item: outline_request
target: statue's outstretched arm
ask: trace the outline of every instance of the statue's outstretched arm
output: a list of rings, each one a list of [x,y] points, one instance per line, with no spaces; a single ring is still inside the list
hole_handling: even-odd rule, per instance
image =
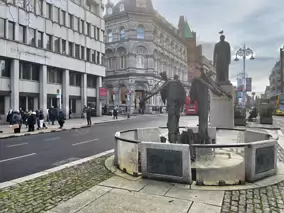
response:
[[[148,96],[143,100],[144,102],[148,100],[152,97],[157,94],[165,88],[168,84],[168,82],[165,82],[158,90],[152,93],[152,94]]]

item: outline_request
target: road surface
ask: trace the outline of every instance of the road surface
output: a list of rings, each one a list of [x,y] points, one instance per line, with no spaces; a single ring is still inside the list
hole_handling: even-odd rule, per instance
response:
[[[133,119],[117,122],[97,124],[93,127],[54,133],[41,134],[9,139],[2,139],[0,142],[0,182],[8,181],[48,169],[76,160],[94,155],[114,148],[114,133],[121,130],[136,128],[160,126],[166,126],[167,117],[164,114],[159,116],[139,116]],[[180,125],[183,126],[189,122],[196,126],[197,122],[197,117],[193,116],[182,116],[181,118]]]

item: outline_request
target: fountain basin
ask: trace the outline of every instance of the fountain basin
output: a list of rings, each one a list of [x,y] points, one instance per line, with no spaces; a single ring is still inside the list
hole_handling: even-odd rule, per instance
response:
[[[167,130],[164,126],[159,128],[146,128],[129,130],[117,132],[115,136],[115,153],[114,164],[122,171],[136,177],[141,175],[144,178],[150,178],[180,182],[192,183],[192,179],[198,183],[201,182],[206,185],[234,184],[242,184],[245,182],[253,182],[276,174],[277,168],[277,140],[271,138],[267,132],[241,129],[216,130],[216,128],[212,128],[210,134],[212,138],[216,137],[216,144],[195,144],[191,145],[160,143],[161,136],[167,137]],[[190,153],[190,149],[194,149],[196,154],[195,160],[191,159]],[[196,127],[181,127],[180,131],[189,128],[194,132],[198,131]],[[267,152],[272,160],[264,162],[262,159],[266,159]],[[232,131],[225,134],[224,131]],[[236,136],[242,133],[242,137]],[[211,153],[209,156],[203,153]],[[220,139],[220,132],[223,134]],[[204,152],[204,150],[209,150],[209,152]],[[242,138],[241,142],[239,138]]]

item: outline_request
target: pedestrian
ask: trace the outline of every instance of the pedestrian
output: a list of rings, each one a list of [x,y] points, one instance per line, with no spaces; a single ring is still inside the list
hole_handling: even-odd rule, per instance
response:
[[[13,111],[11,108],[8,113],[6,118],[6,122],[10,124],[11,126],[12,124],[12,119]]]
[[[56,116],[57,112],[56,114],[56,110],[53,105],[52,107],[51,105],[51,107],[48,112],[49,114],[49,119],[51,122],[53,126],[54,124],[54,123]]]
[[[65,122],[66,118],[64,112],[63,113],[62,109],[59,110],[58,118],[58,122],[60,126],[59,128],[62,129],[63,126]]]
[[[37,130],[41,129],[40,128],[40,123],[39,114],[40,114],[39,110],[34,111],[36,112],[36,118]]]
[[[40,123],[39,128],[42,129],[43,129],[44,125],[43,127],[44,123],[44,115],[41,109],[39,112],[39,125]]]
[[[27,124],[27,120],[29,115],[27,110],[23,113],[22,118],[23,124],[26,125],[26,129],[28,125]]]
[[[48,124],[50,124],[49,113],[49,109],[47,109],[47,120]]]
[[[104,105],[103,109],[104,113],[104,115],[107,115],[107,105]]]
[[[34,130],[34,126],[36,122],[36,114],[35,112],[31,112],[31,110],[27,119],[28,128],[28,132],[33,132]]]
[[[113,111],[113,119],[118,119],[118,106],[116,106]]]
[[[22,122],[22,118],[19,110],[15,110],[17,111],[14,111],[12,118],[12,128],[14,129],[14,133],[20,133]]]
[[[86,111],[87,125],[90,126],[92,125],[91,118],[92,111],[90,107],[89,106],[86,110]]]

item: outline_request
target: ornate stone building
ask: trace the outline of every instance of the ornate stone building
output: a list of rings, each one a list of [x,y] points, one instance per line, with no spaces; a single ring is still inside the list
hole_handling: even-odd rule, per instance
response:
[[[172,78],[176,73],[180,80],[186,83],[188,82],[187,51],[186,42],[180,30],[167,21],[154,9],[151,0],[123,0],[114,5],[109,0],[106,6],[106,14],[104,18],[106,26],[105,39],[106,46],[105,55],[106,76],[103,81],[103,87],[108,87],[108,99],[105,103],[109,105],[132,106],[132,109],[138,109],[140,97],[145,97],[147,92],[152,90],[155,85],[159,82],[159,73],[163,71],[167,72],[168,77]],[[146,106],[146,110],[154,106],[162,106],[161,98],[157,95],[149,100]]]

